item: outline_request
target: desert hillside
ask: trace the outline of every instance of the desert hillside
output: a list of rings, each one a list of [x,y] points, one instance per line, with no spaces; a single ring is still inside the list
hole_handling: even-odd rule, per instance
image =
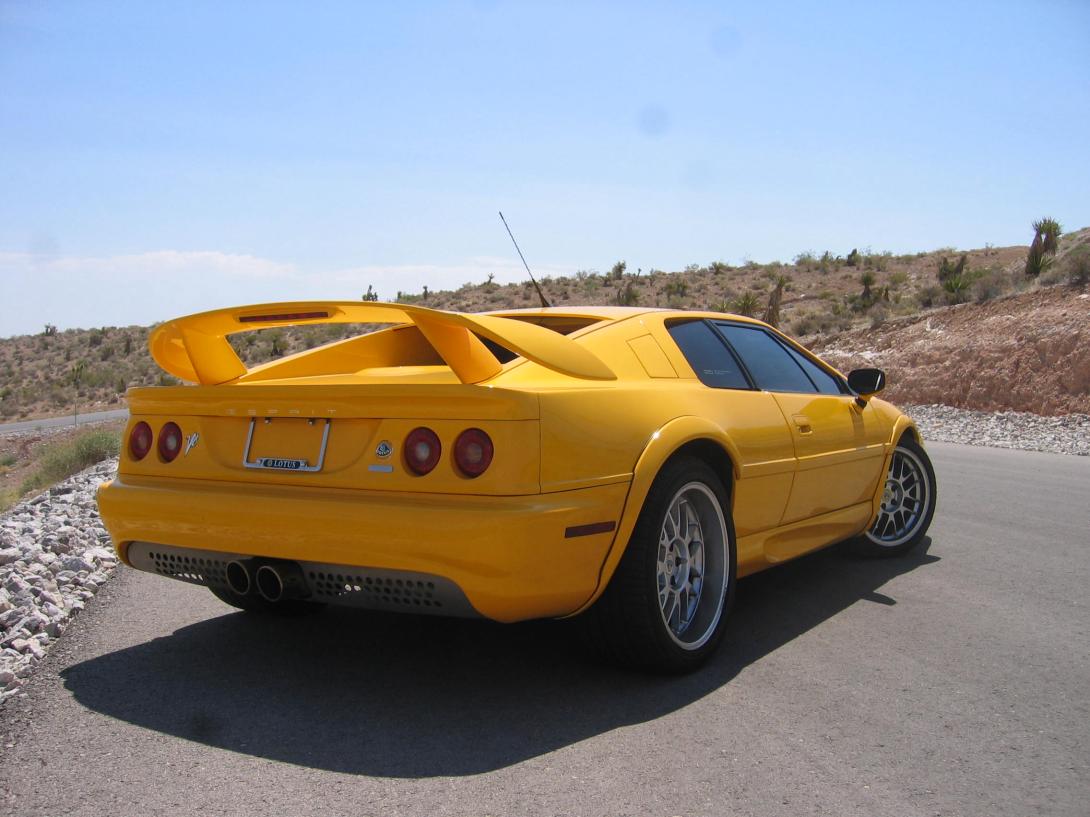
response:
[[[583,270],[572,276],[542,280],[540,284],[553,305],[616,304],[716,310],[762,317],[814,347],[844,369],[864,362],[890,369],[892,399],[986,409],[1010,408],[1048,414],[1090,411],[1088,376],[1090,341],[1085,330],[1090,304],[1085,291],[1090,271],[1090,227],[1063,236],[1032,275],[1025,274],[1029,246],[987,247],[964,251],[951,248],[901,255],[855,248],[846,254],[805,252],[789,263],[693,264],[680,271],[632,270],[621,260],[610,271]],[[157,368],[146,350],[149,327],[109,327],[60,331],[45,325],[41,334],[0,339],[0,422],[92,410],[121,406],[127,387],[177,382]],[[378,293],[380,298],[444,309],[471,311],[535,306],[539,303],[531,283],[500,285],[488,281],[449,291]],[[237,336],[233,341],[246,363],[257,363],[337,340],[356,330],[343,324],[266,330]]]

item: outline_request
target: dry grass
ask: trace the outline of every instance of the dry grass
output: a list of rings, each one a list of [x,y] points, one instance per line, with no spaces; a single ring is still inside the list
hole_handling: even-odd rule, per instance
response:
[[[123,424],[111,423],[88,429],[70,429],[47,436],[25,435],[0,440],[0,511],[5,511],[27,495],[47,488],[91,465],[118,454]]]

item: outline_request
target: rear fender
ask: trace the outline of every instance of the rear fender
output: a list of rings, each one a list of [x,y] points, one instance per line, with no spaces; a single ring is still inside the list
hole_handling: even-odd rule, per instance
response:
[[[669,459],[681,448],[688,443],[700,440],[709,440],[721,446],[732,463],[731,481],[738,479],[740,457],[736,446],[722,428],[704,417],[684,416],[672,420],[653,433],[638,459],[633,471],[633,477],[612,545],[603,563],[595,592],[573,615],[583,612],[595,603],[604,591],[623,555],[655,478]]]

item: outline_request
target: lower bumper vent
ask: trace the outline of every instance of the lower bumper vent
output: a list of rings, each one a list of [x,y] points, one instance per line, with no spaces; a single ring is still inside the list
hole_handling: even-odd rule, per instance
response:
[[[303,561],[298,561],[312,601],[380,610],[465,617],[479,617],[459,586],[447,578],[426,573]],[[136,541],[129,544],[126,556],[131,565],[138,569],[193,584],[229,589],[226,565],[235,560],[264,559],[253,555],[209,551]]]

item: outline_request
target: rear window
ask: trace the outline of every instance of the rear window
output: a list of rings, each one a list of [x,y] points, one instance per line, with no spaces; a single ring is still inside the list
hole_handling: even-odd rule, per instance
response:
[[[709,325],[702,321],[689,321],[668,326],[669,333],[702,383],[710,387],[720,388],[748,389],[750,386],[735,357]]]

